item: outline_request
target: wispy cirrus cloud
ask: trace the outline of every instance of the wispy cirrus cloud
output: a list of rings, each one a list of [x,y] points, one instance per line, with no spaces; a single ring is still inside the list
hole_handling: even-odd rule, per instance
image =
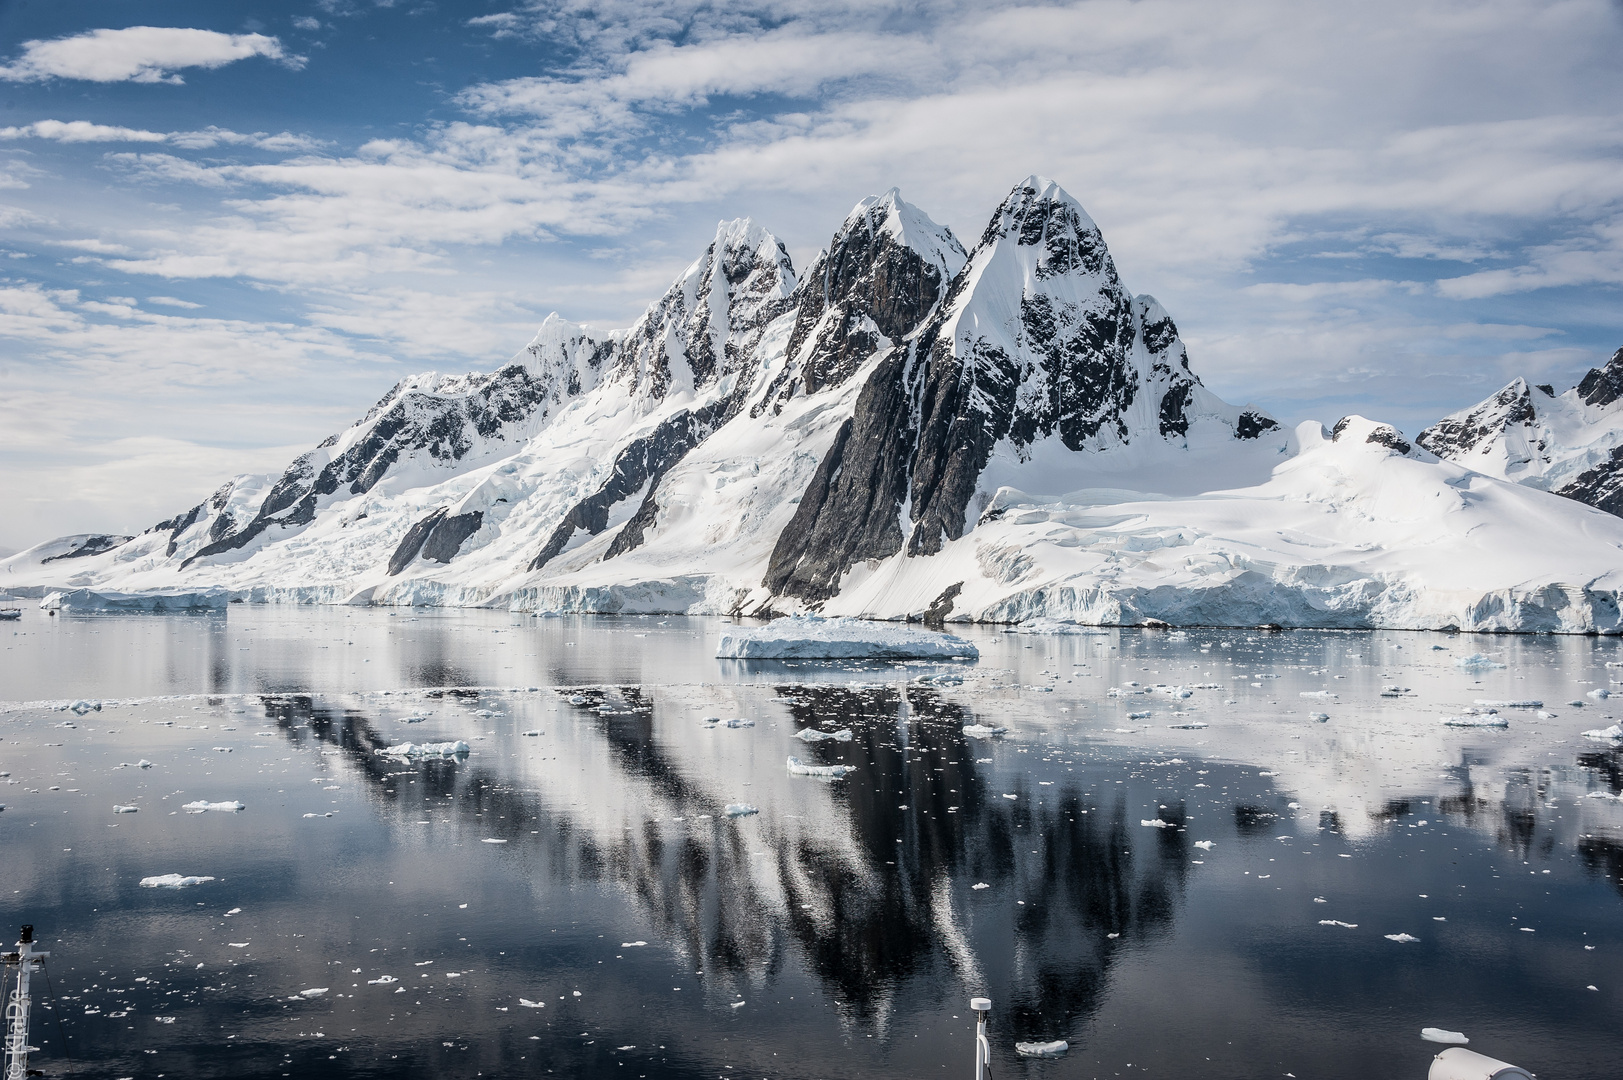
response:
[[[0,79],[19,82],[42,81],[55,78],[81,80],[103,83],[122,82],[182,84],[181,70],[188,68],[212,69],[253,57],[264,57],[294,68],[302,66],[305,58],[286,52],[278,38],[255,33],[229,34],[194,28],[138,26],[120,29],[97,29],[63,38],[25,41],[20,55],[8,64],[0,65]]]

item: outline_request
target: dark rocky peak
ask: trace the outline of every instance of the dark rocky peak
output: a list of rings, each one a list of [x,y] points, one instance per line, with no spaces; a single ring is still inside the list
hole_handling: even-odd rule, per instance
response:
[[[1523,379],[1518,377],[1492,396],[1469,409],[1451,414],[1420,433],[1415,440],[1421,447],[1443,458],[1454,459],[1483,447],[1498,439],[1510,428],[1533,425],[1538,418],[1531,386]]]
[[[1341,418],[1332,429],[1332,442],[1359,440],[1367,444],[1380,446],[1405,456],[1412,454],[1413,447],[1398,430],[1390,425],[1371,421],[1361,416],[1353,414]]]
[[[1608,406],[1623,396],[1623,348],[1620,348],[1602,368],[1591,369],[1577,385],[1577,394],[1585,405],[1596,407]]]
[[[626,379],[638,397],[650,403],[662,400],[670,394],[699,392],[736,375],[733,386],[747,385],[757,366],[756,347],[767,325],[790,308],[797,280],[786,248],[775,236],[745,218],[720,223],[714,238],[702,256],[689,266],[624,336],[615,365],[615,377]]]
[[[797,319],[788,344],[788,362],[771,394],[777,406],[800,390],[809,394],[844,383],[869,357],[916,332],[939,304],[954,276],[960,271],[968,258],[952,231],[936,223],[892,188],[883,195],[865,198],[849,213],[826,250],[818,254],[796,293]]]

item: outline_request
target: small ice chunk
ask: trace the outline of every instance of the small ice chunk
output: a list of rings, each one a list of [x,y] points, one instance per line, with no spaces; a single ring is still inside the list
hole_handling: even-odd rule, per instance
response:
[[[545,1002],[534,1001],[521,997],[518,999],[520,1006],[528,1008],[545,1008]]]
[[[726,804],[724,812],[727,817],[732,818],[754,815],[759,813],[758,807],[745,803]]]
[[[1596,700],[1604,700],[1612,696],[1611,691],[1604,688],[1597,688],[1589,691],[1586,696]]]
[[[1581,733],[1583,737],[1599,740],[1623,740],[1623,723],[1616,723],[1606,728],[1587,730]]]
[[[1358,924],[1354,924],[1332,919],[1319,920],[1318,924],[1322,926],[1335,926],[1352,929],[1357,927]]]
[[[1201,730],[1210,727],[1208,723],[1201,721],[1189,721],[1187,722],[1167,725],[1168,729],[1181,730]]]
[[[485,838],[480,842],[487,844],[504,844],[508,843],[508,839],[496,838]]]
[[[1300,692],[1299,697],[1309,699],[1333,700],[1337,698],[1336,694],[1328,691],[1321,690],[1317,691]]]
[[[826,732],[811,728],[808,728],[796,733],[794,737],[808,743],[831,741],[851,742],[853,738],[853,731],[848,728],[833,732]]]
[[[715,656],[725,659],[924,659],[979,658],[978,648],[963,638],[910,626],[851,618],[822,618],[814,616],[795,616],[776,619],[764,627],[749,628],[733,626],[722,631]]]
[[[102,702],[98,701],[80,700],[76,700],[67,706],[68,710],[82,716],[92,711],[101,711],[102,707]]]
[[[1462,1033],[1434,1027],[1426,1027],[1421,1030],[1422,1039],[1429,1042],[1452,1045],[1464,1045],[1469,1043],[1469,1038]]]
[[[392,975],[383,975],[377,979],[368,981],[368,985],[389,985],[400,981]]]
[[[1513,699],[1509,700],[1487,699],[1478,699],[1473,703],[1477,706],[1492,709],[1502,708],[1539,709],[1543,707],[1543,700],[1531,699]],[[1429,1030],[1440,1030],[1438,1029],[1425,1029]]]
[[[1132,720],[1142,720],[1149,719],[1153,714],[1148,711],[1139,711],[1137,712],[1131,712],[1127,715],[1127,719]]]
[[[1057,1040],[1049,1042],[1016,1042],[1016,1053],[1022,1056],[1050,1058],[1063,1056],[1069,1049],[1068,1041],[1063,1040]]]
[[[115,804],[112,811],[116,814],[122,814],[135,813],[139,810],[138,806]]]
[[[739,717],[733,717],[724,721],[721,726],[726,728],[733,729],[752,727],[756,726],[756,722],[754,719]]]
[[[1145,827],[1166,828],[1176,828],[1174,824],[1158,818],[1153,819],[1141,819],[1141,826]]]
[[[1007,727],[977,724],[963,726],[962,731],[966,737],[974,739],[989,739],[999,737],[1007,733]]]
[[[1306,714],[1309,719],[1319,722],[1326,722],[1330,719],[1329,714],[1321,712],[1309,712]]]
[[[1456,658],[1454,662],[1456,667],[1465,670],[1480,670],[1503,669],[1506,665],[1496,661],[1484,654],[1474,653],[1468,656]]]
[[[463,740],[415,744],[409,742],[380,749],[376,752],[384,755],[408,758],[431,757],[453,757],[467,755],[470,751],[469,745]]]
[[[729,1007],[735,1009],[743,1007],[748,1003],[743,1000],[729,1003]]]
[[[159,887],[176,888],[188,887],[216,880],[213,876],[185,876],[174,873],[169,874],[146,877],[139,881],[141,887],[155,888]]]
[[[794,775],[814,776],[835,779],[842,778],[850,772],[855,771],[853,766],[841,765],[820,766],[806,764],[796,757],[790,756],[787,760],[787,767],[789,772]]]
[[[1420,940],[1416,937],[1406,933],[1398,933],[1384,935],[1385,939],[1400,943],[1414,943]]]
[[[649,944],[643,940],[636,940],[638,941],[622,942],[621,946],[622,948],[643,947]]]
[[[1204,840],[1202,841],[1195,841],[1194,846],[1203,850],[1210,851],[1215,847],[1215,841]]]
[[[990,888],[989,884],[983,882],[979,882],[971,886],[972,890],[982,890]]]
[[[915,683],[923,685],[942,687],[961,686],[964,680],[961,675],[955,673],[922,674],[914,679]]]
[[[588,699],[585,695],[579,694],[573,694],[567,699],[570,704],[578,706],[588,704]]]
[[[299,992],[299,996],[308,999],[312,999],[326,994],[329,988],[310,988]]]
[[[245,804],[238,801],[232,801],[210,802],[202,800],[198,800],[183,805],[182,809],[192,813],[200,813],[212,811],[221,812],[239,812],[246,809]]]
[[[537,737],[544,733],[540,730],[530,730],[520,733],[524,736],[531,737]]]

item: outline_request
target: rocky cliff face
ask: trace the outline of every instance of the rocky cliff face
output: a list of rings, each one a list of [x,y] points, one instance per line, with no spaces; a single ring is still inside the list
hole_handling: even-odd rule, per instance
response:
[[[1152,439],[1181,440],[1196,417],[1216,419],[1237,439],[1250,439],[1278,425],[1263,413],[1232,408],[1205,391],[1191,371],[1173,321],[1152,297],[1132,297],[1122,284],[1098,227],[1075,201],[1052,182],[1033,176],[1013,190],[994,214],[976,247],[940,295],[923,294],[908,310],[929,317],[913,327],[897,324],[880,347],[887,356],[875,370],[773,553],[765,581],[770,591],[816,602],[838,593],[840,580],[858,561],[888,558],[905,548],[909,555],[931,555],[969,530],[992,496],[977,484],[998,447],[1023,460],[1037,443],[1054,440],[1078,455]]]
[[[1623,515],[1623,352],[1620,348],[1603,367],[1590,370],[1576,386],[1558,395],[1551,385],[1531,385],[1520,377],[1484,401],[1441,420],[1418,435],[1417,442],[1429,451],[1474,470],[1583,502],[1614,514]]]

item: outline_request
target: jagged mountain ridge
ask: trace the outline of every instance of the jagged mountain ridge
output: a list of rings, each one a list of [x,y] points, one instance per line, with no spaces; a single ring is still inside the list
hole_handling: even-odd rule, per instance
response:
[[[1575,386],[1560,395],[1548,384],[1532,385],[1520,377],[1478,404],[1444,418],[1418,435],[1417,443],[1439,456],[1484,473],[1581,502],[1623,516],[1623,349],[1619,349],[1603,367],[1591,369]]]
[[[1611,629],[1619,618],[1607,575],[1616,543],[1581,507],[1555,513],[1584,542],[1525,581],[1526,559],[1483,555],[1493,574],[1438,593],[1409,548],[1391,549],[1408,505],[1381,494],[1392,477],[1448,511],[1426,523],[1426,545],[1471,544],[1499,533],[1473,506],[1535,520],[1548,496],[1512,486],[1472,502],[1453,495],[1465,473],[1413,447],[1385,425],[1283,428],[1260,410],[1226,404],[1199,383],[1171,318],[1154,299],[1127,291],[1096,223],[1053,182],[1032,176],[1006,196],[971,251],[894,191],[859,202],[801,278],[778,239],[749,221],[722,222],[707,249],[630,328],[606,332],[551,316],[515,360],[490,374],[407,378],[355,425],[297,459],[280,477],[239,477],[198,506],[103,554],[45,566],[35,550],[3,562],[18,584],[81,590],[70,603],[167,594],[166,605],[239,599],[509,606],[520,610],[757,613],[811,610],[885,618],[997,619],[1050,614],[1096,622],[1160,618],[1245,623]],[[1350,498],[1375,509],[1337,517]]]

